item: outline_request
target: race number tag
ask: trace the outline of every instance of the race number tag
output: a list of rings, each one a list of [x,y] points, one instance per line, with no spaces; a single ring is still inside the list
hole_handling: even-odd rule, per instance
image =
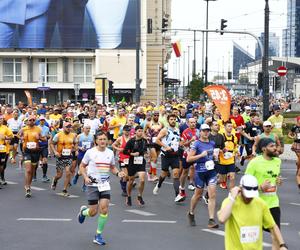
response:
[[[229,159],[233,157],[233,153],[229,152],[225,152],[224,155],[224,159]]]
[[[96,131],[93,129],[91,129],[90,132],[91,135],[95,135]]]
[[[0,145],[0,151],[2,151],[6,150],[6,146],[4,145]]]
[[[129,158],[125,159],[124,158],[123,163],[126,165],[130,164],[129,163]]]
[[[71,149],[63,149],[62,152],[62,156],[70,156],[71,154]]]
[[[171,143],[171,147],[175,152],[178,151],[179,146],[179,142],[177,141],[172,141]]]
[[[213,160],[210,160],[205,162],[205,166],[207,170],[213,170],[215,165]]]
[[[275,184],[274,186],[269,187],[269,188],[262,193],[265,195],[276,195],[277,188]]]
[[[240,239],[241,243],[254,243],[258,241],[259,240],[260,230],[259,226],[244,226],[246,227],[241,227],[240,232]]]
[[[297,133],[297,140],[300,140],[300,133]]]
[[[90,142],[84,141],[86,142],[82,142],[82,146],[86,148],[87,149],[91,148],[91,142]]]
[[[282,127],[282,123],[280,122],[278,123],[274,123],[274,126],[276,129],[280,129]]]
[[[153,137],[152,139],[152,143],[156,143],[156,141],[157,137]]]
[[[141,156],[137,156],[135,157],[134,158],[133,164],[134,163],[136,165],[142,165],[143,163],[143,157]]]
[[[112,188],[110,188],[110,183],[107,181],[103,181],[105,182],[99,182],[97,185],[98,190],[99,192],[108,191]]]
[[[26,147],[29,149],[36,149],[36,142],[27,142]]]

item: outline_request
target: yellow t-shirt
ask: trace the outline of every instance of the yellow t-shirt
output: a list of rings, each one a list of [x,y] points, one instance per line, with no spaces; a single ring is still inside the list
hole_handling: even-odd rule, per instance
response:
[[[63,150],[68,150],[68,154],[70,153],[70,155],[65,155],[66,156],[71,156],[72,149],[74,148],[74,144],[76,136],[76,134],[72,133],[66,134],[66,133],[62,131],[60,132],[54,136],[53,141],[57,143],[57,152],[60,154],[64,153],[63,152]]]
[[[283,131],[282,127],[283,121],[284,119],[282,115],[280,115],[277,117],[274,115],[272,115],[272,116],[268,118],[268,122],[269,121],[271,122],[273,127],[272,132],[279,136],[280,137],[284,136],[283,135]]]
[[[121,125],[122,126],[116,127],[113,129],[114,133],[114,139],[117,139],[118,138],[121,127],[122,127],[126,124],[126,120],[127,120],[125,116],[122,117],[118,116],[114,118],[113,118],[110,123],[111,126]]]
[[[55,120],[59,120],[63,117],[62,116],[61,114],[54,115],[56,114],[52,114],[49,116],[50,120],[57,121]]]
[[[242,199],[240,194],[233,205],[231,215],[225,224],[225,250],[263,250],[263,234],[262,227],[269,229],[274,227],[275,223],[273,218],[266,204],[262,199],[258,198],[254,198],[249,204],[245,204]],[[227,197],[222,204],[222,209],[228,202],[232,202]]]
[[[237,151],[238,140],[236,136],[232,133],[232,135],[231,136],[227,136],[224,132],[222,135],[224,136],[225,142],[225,149],[228,151],[224,153],[222,152],[224,151],[220,151],[219,163],[222,165],[229,165],[234,164],[235,160],[235,154]]]
[[[0,135],[3,136],[11,137],[12,139],[13,135],[12,130],[6,126],[5,125],[1,125],[0,128]],[[4,140],[1,139],[0,142],[0,153],[6,153],[8,154],[10,149],[10,145],[8,141]]]

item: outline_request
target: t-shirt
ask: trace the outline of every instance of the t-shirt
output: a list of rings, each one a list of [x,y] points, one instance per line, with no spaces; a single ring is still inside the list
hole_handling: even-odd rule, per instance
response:
[[[196,169],[195,167],[196,172],[206,172],[208,171],[205,165],[205,163],[209,161],[213,161],[213,153],[215,145],[215,144],[213,141],[205,142],[198,140],[192,145],[191,146],[191,150],[195,151],[197,153],[194,155],[198,155],[205,151],[209,151],[208,152],[207,156],[203,157],[202,157],[196,161]]]
[[[61,119],[62,117],[62,115],[60,114],[54,115],[56,114],[52,114],[49,116],[50,120],[56,121]]]
[[[223,151],[220,151],[219,158],[219,163],[222,165],[230,165],[235,163],[235,154],[237,151],[238,140],[236,136],[233,133],[231,136],[227,136],[224,132],[224,134],[222,134],[224,138],[224,143],[225,147],[224,147]],[[225,148],[225,152],[224,154],[224,150]]]
[[[12,133],[11,129],[4,125],[0,125],[0,135],[4,137],[13,137],[13,133]],[[0,143],[0,153],[6,153],[8,154],[10,150],[9,141],[5,140],[2,140],[1,138]]]
[[[269,208],[278,207],[279,207],[279,198],[277,194],[276,178],[280,175],[281,159],[277,158],[278,157],[273,157],[272,160],[267,160],[261,155],[260,155],[251,160],[248,165],[245,174],[250,174],[256,177],[258,182],[258,185],[261,185],[265,180],[269,180],[271,183],[272,187],[267,190],[264,192],[260,191],[260,196],[267,204]]]
[[[188,129],[185,129],[181,135],[181,140],[185,142],[188,141],[190,141],[194,136],[196,141],[197,140],[199,139],[199,133],[200,133],[198,129],[194,128],[196,129],[186,128]],[[183,157],[186,158],[188,153],[190,149],[190,145],[188,145],[184,148],[184,152]]]
[[[258,198],[254,198],[249,204],[245,204],[242,199],[239,194],[232,208],[232,212],[229,218],[225,224],[225,250],[263,250],[263,233],[262,228],[270,228],[274,227],[275,223],[273,218],[266,204],[262,199]],[[231,201],[227,197],[222,203],[222,208]]]
[[[12,118],[8,120],[7,123],[8,127],[12,130],[13,133],[16,133],[21,129],[22,125],[22,121],[18,119],[16,120],[13,118]]]
[[[120,130],[126,123],[126,118],[125,116],[119,117],[121,116],[116,116],[118,117],[113,118],[110,123],[111,126],[122,125],[118,127],[115,127],[114,130],[114,139],[117,139],[119,135],[120,131]]]
[[[109,180],[110,176],[110,170],[115,164],[114,154],[113,151],[107,148],[103,151],[99,151],[97,147],[95,147],[86,151],[86,152],[81,162],[87,165],[87,175],[92,177],[96,179],[98,183],[99,182],[104,182]]]
[[[283,121],[284,119],[282,115],[277,116],[273,115],[272,116],[268,118],[268,122],[269,120],[272,124],[273,128],[272,132],[276,134],[280,137],[284,136],[283,135],[283,131],[282,127]]]
[[[300,143],[300,127],[296,125],[294,125],[291,130],[291,132],[295,133],[296,134],[296,138],[295,136],[294,142]]]
[[[244,131],[244,132],[250,135],[250,137],[255,137],[259,135],[263,132],[263,129],[261,125],[255,125],[254,123],[248,122],[246,123],[246,127]],[[253,145],[254,143],[254,141],[252,141],[248,140],[245,136],[244,143],[247,144]]]

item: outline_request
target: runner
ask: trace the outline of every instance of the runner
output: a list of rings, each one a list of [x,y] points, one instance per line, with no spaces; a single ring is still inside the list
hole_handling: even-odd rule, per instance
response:
[[[93,217],[99,213],[98,220],[98,224],[96,233],[95,237],[93,241],[95,244],[104,245],[106,244],[102,236],[103,231],[106,223],[108,219],[108,213],[110,197],[110,189],[111,189],[109,181],[110,176],[109,173],[110,171],[117,176],[121,178],[126,176],[124,172],[119,172],[117,168],[115,167],[115,163],[113,151],[107,148],[108,139],[106,134],[100,131],[95,137],[95,142],[97,146],[93,148],[88,150],[84,156],[80,165],[80,172],[82,173],[85,182],[87,186],[87,198],[89,207],[85,206],[81,206],[80,211],[78,215],[78,221],[82,224],[85,220],[86,217]]]
[[[216,196],[217,174],[214,168],[214,157],[217,157],[214,154],[214,149],[215,143],[209,140],[210,127],[206,124],[202,124],[200,130],[200,139],[195,142],[191,147],[191,149],[187,157],[187,162],[196,162],[195,173],[195,182],[196,188],[194,194],[191,199],[188,215],[189,222],[191,226],[196,226],[195,217],[194,212],[197,204],[202,196],[204,187],[207,186],[209,196],[208,207],[209,218],[208,225],[209,228],[218,228],[218,224],[214,221],[216,201]]]
[[[112,119],[111,120],[111,121],[108,128],[109,130],[113,130],[114,131],[113,140],[114,141],[118,138],[120,131],[124,125],[125,125],[127,121],[125,115],[125,111],[124,109],[120,109],[118,115]]]
[[[144,157],[147,152],[147,140],[143,136],[143,127],[139,125],[135,127],[136,135],[127,142],[123,152],[125,155],[129,155],[128,173],[129,181],[128,179],[127,193],[128,195],[126,203],[128,206],[132,206],[131,193],[136,174],[138,175],[139,181],[137,201],[138,205],[141,206],[145,205],[145,203],[142,196],[143,196],[145,181],[146,166],[146,161]]]
[[[64,122],[63,131],[56,134],[50,142],[50,146],[56,157],[56,176],[52,179],[51,189],[55,191],[57,184],[58,180],[62,177],[64,169],[65,169],[65,179],[62,194],[65,196],[70,196],[67,190],[69,186],[71,178],[72,153],[72,152],[76,150],[76,134],[70,132],[73,125],[69,122]]]
[[[12,131],[14,135],[13,139],[11,141],[11,148],[10,152],[11,164],[15,164],[16,162],[16,158],[19,141],[19,139],[17,135],[20,130],[22,126],[22,122],[19,118],[19,115],[18,110],[14,110],[13,113],[13,117],[8,120],[7,123],[8,126]]]
[[[83,124],[85,125],[89,125],[90,127],[90,134],[93,135],[94,135],[101,129],[102,125],[100,121],[100,119],[96,118],[96,114],[94,109],[90,109],[88,115],[89,113],[89,118],[85,118]]]

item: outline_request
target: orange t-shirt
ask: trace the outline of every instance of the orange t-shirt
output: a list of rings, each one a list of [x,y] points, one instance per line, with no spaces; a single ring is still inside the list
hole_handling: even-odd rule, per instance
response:
[[[39,136],[41,132],[41,128],[37,126],[34,126],[32,127],[27,126],[23,128],[23,149],[26,150],[24,149],[34,150],[38,149],[39,143]]]
[[[76,139],[76,135],[75,133],[71,133],[67,134],[64,132],[62,131],[55,135],[55,136],[53,139],[53,141],[57,143],[57,151],[60,155],[65,156],[71,156],[67,154],[69,153],[68,152],[72,153],[71,152],[74,147],[75,137]]]

